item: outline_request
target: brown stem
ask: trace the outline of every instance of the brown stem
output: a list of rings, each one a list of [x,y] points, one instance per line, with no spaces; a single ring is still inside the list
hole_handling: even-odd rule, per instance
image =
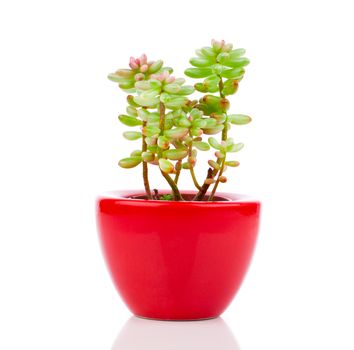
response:
[[[183,201],[183,198],[180,193],[176,184],[172,178],[166,173],[161,170],[161,173],[164,177],[170,186],[172,190],[174,199],[176,201]]]
[[[175,201],[179,201],[183,200],[183,199],[176,184],[172,178],[166,173],[161,170],[161,173],[166,180],[170,186],[172,190],[174,199]],[[161,102],[160,101],[159,108],[160,112],[159,127],[160,131],[160,135],[163,135],[165,123],[165,105]],[[159,149],[158,156],[158,158],[161,158],[162,154],[162,149]]]
[[[225,96],[222,91],[224,87],[223,81],[221,76],[219,76],[220,80],[219,81],[219,93],[221,98],[225,98]]]
[[[202,201],[210,186],[211,185],[204,183],[201,187],[201,188],[197,194],[193,199],[193,201]],[[215,177],[219,171],[216,169],[209,168],[208,170],[206,179],[210,179]],[[225,98],[225,96],[222,91],[224,87],[223,81],[221,76],[219,76],[220,80],[219,81],[219,94],[221,98]],[[222,131],[222,141],[226,141],[227,139],[227,120],[225,120],[224,125],[224,127]],[[220,165],[222,161],[219,157],[216,162]]]
[[[147,162],[143,161],[143,179],[146,195],[148,199],[152,199],[148,176],[148,166]],[[147,150],[147,145],[145,141],[145,135],[142,135],[142,152],[146,152]],[[143,127],[146,126],[147,122],[145,121],[143,121]]]
[[[220,169],[218,176],[218,177],[215,183],[212,191],[209,197],[208,201],[212,201],[214,197],[216,190],[220,181],[220,177],[222,176],[224,170],[226,157],[224,158],[223,158]]]
[[[192,179],[195,186],[199,191],[201,190],[201,186],[199,185],[197,180],[196,177],[192,164],[190,164],[190,168],[189,168]],[[190,144],[188,147],[188,156],[191,157],[192,155],[192,144],[193,146],[192,140]],[[191,134],[190,135],[191,137]]]
[[[177,170],[174,181],[177,186],[179,178],[181,172],[182,166],[182,162],[183,161],[179,160],[177,162],[178,165]]]

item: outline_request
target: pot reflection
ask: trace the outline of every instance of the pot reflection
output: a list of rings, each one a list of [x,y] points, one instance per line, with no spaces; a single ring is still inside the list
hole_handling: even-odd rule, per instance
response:
[[[225,322],[220,318],[203,321],[180,322],[147,320],[135,317],[131,317],[126,323],[118,335],[114,344],[111,350],[193,350],[197,349],[204,350],[241,350],[233,334]]]

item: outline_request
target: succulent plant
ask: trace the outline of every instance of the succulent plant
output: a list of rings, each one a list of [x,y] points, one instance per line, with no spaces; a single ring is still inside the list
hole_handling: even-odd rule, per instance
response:
[[[236,93],[245,72],[244,68],[250,61],[244,57],[245,49],[233,49],[232,44],[227,44],[223,41],[212,40],[210,47],[204,47],[196,51],[197,56],[190,59],[191,68],[185,69],[185,75],[191,78],[202,79],[193,86],[185,85],[185,78],[174,78],[172,68],[163,66],[163,60],[149,61],[144,53],[140,58],[130,57],[129,69],[121,69],[107,76],[110,80],[117,83],[122,90],[128,93],[126,113],[118,116],[119,121],[129,127],[138,127],[139,131],[125,131],[122,136],[133,141],[141,139],[141,146],[127,157],[120,160],[119,165],[124,168],[132,168],[142,164],[143,180],[147,199],[174,200],[184,200],[178,187],[178,181],[182,171],[187,170],[190,174],[194,184],[198,191],[193,200],[198,201],[204,200],[210,185],[212,189],[208,199],[213,200],[219,184],[228,181],[224,174],[227,167],[236,167],[240,164],[229,154],[240,151],[243,147],[243,143],[235,143],[228,133],[232,125],[246,125],[252,120],[249,116],[242,114],[228,114],[230,103],[227,97]],[[171,195],[159,196],[157,190],[151,190],[148,172],[148,165],[159,167],[161,173],[171,188]],[[209,151],[212,147],[215,151],[215,158],[208,161],[207,175],[201,186],[197,180],[194,170],[197,160],[198,151]],[[187,97],[196,91],[204,94],[197,100],[192,100]],[[220,139],[215,138],[220,133]]]

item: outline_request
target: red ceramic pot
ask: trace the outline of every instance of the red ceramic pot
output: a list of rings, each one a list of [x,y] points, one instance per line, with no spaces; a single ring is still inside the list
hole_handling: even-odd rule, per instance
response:
[[[104,255],[114,283],[123,300],[134,314],[141,317],[166,320],[192,320],[213,318],[219,316],[231,302],[241,284],[249,265],[255,245],[258,232],[260,213],[260,203],[241,195],[221,194],[225,201],[201,202],[183,202],[131,199],[142,194],[131,191],[129,192],[112,192],[99,198],[97,202],[97,222]]]

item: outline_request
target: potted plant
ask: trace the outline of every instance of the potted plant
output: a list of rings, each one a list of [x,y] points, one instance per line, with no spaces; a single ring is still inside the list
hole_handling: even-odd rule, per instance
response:
[[[139,142],[138,149],[119,161],[120,167],[128,169],[141,165],[144,191],[127,190],[111,192],[99,197],[97,201],[97,221],[104,255],[114,283],[121,296],[129,308],[135,315],[148,318],[167,320],[192,320],[214,318],[221,314],[230,303],[240,286],[250,262],[257,237],[260,212],[260,203],[245,196],[217,192],[219,185],[227,181],[225,174],[227,168],[240,165],[233,155],[243,148],[243,144],[234,142],[230,135],[231,126],[248,124],[251,120],[250,116],[229,113],[230,102],[228,98],[236,92],[245,72],[244,68],[250,61],[244,57],[245,49],[233,49],[232,44],[213,40],[212,45],[196,51],[197,57],[189,59],[192,67],[185,70],[185,75],[191,78],[202,79],[193,86],[185,85],[185,79],[172,76],[172,68],[164,67],[162,60],[148,61],[145,54],[136,59],[131,56],[128,69],[120,69],[107,77],[128,93],[126,113],[118,117],[123,124],[138,129],[125,131],[123,135],[126,139]],[[198,151],[205,152],[213,148],[216,156],[209,160],[205,178],[201,183],[196,179],[195,169]],[[150,167],[158,168],[162,180],[167,182],[171,191],[161,191],[151,188],[149,174]],[[178,185],[179,177],[190,174],[196,191],[182,191]],[[202,94],[198,100],[188,97],[196,91]]]

